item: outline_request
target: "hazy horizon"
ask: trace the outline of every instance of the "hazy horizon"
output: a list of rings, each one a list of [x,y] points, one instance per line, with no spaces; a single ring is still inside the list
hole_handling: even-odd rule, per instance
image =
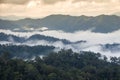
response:
[[[116,16],[120,16],[120,15],[112,14],[110,15],[106,14],[102,14],[94,16],[82,15],[77,16],[79,15],[75,16],[76,15],[71,15],[67,14],[69,15],[65,14],[67,15],[63,14],[52,14],[42,17],[30,17],[22,16],[10,15],[4,16],[0,16],[0,19],[5,20],[14,20],[12,21],[16,20],[27,19],[25,18],[34,19],[42,19],[49,16],[56,15],[68,16],[77,17],[85,16],[88,17],[95,17],[104,15],[107,16],[114,16],[112,15]]]

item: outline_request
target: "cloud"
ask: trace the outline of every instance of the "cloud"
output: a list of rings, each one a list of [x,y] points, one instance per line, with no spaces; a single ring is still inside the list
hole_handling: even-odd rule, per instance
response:
[[[82,2],[80,1],[89,2],[97,2],[101,3],[108,2],[120,2],[120,0],[73,0],[73,2]]]
[[[65,0],[42,0],[42,2],[44,2],[46,4],[52,4],[63,1],[67,1]]]
[[[0,16],[14,15],[18,16],[33,17],[43,17],[53,14],[61,14],[77,16],[84,15],[90,16],[94,16],[102,14],[107,14],[109,15],[115,13],[116,11],[120,12],[120,0],[92,0],[93,1],[89,0],[84,0],[86,1],[80,0],[18,0],[20,1],[16,0],[1,0],[0,3],[1,3],[0,6]],[[18,5],[19,4],[21,5]]]
[[[68,3],[69,1],[76,2],[91,2],[89,3],[94,2],[101,2],[99,3],[104,2],[102,3],[107,2],[120,2],[120,0],[108,0],[110,1],[106,0],[0,0],[0,3],[4,4],[3,3],[17,4],[24,4],[29,2],[32,1],[36,2],[36,1],[45,3],[46,4],[55,4],[55,3],[67,1]]]
[[[59,2],[64,1],[66,0],[0,0],[0,4],[5,4],[3,3],[7,4],[5,3],[10,4],[25,4],[31,1],[35,1],[36,2],[37,1],[42,2],[46,4],[53,4]]]
[[[62,31],[52,30],[46,30],[41,32],[39,31],[35,31],[37,30],[30,32],[14,32],[10,30],[6,30],[0,29],[0,32],[7,34],[11,34],[16,36],[23,37],[27,38],[33,35],[38,34],[49,36],[56,37],[56,38],[65,39],[69,40],[73,42],[82,40],[84,41],[88,41],[91,45],[91,43],[94,44],[99,44],[103,43],[101,44],[114,43],[120,43],[120,30],[115,31],[110,33],[99,33],[91,32],[90,30],[86,31],[79,31],[72,33],[67,33]]]
[[[108,0],[110,1],[106,0],[73,0],[73,2],[82,2],[80,1],[89,2],[101,2],[99,3],[104,2],[108,2],[113,0]]]
[[[0,4],[7,4],[5,3],[10,4],[24,4],[30,1],[31,0],[0,0]]]
[[[66,39],[71,41],[73,42],[80,41],[82,40],[87,42],[83,43],[77,43],[65,44],[61,41],[58,41],[60,40],[54,42],[53,40],[53,42],[44,40],[32,40],[26,41],[22,43],[14,42],[14,39],[11,37],[9,37],[9,41],[8,42],[6,41],[0,41],[0,44],[6,44],[23,45],[32,46],[43,45],[54,46],[56,47],[54,51],[59,50],[62,48],[67,49],[71,49],[76,52],[83,51],[92,51],[97,53],[98,52],[109,57],[112,56],[118,56],[116,57],[120,56],[120,47],[118,47],[118,50],[119,51],[104,50],[103,48],[104,48],[103,46],[107,44],[112,44],[116,43],[120,44],[120,30],[114,32],[108,33],[97,33],[89,31],[80,31],[72,33],[67,33],[62,31],[50,30],[41,32],[37,31],[29,32],[15,32],[8,30],[1,30],[0,28],[0,32],[2,32],[6,34],[10,34],[22,37],[25,37],[26,39],[33,35],[38,34],[49,36],[50,36],[62,39]],[[116,49],[115,50],[117,49],[117,47],[112,46]]]

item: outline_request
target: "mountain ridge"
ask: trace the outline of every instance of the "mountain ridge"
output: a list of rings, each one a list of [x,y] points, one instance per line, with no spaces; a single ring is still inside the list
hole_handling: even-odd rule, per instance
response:
[[[82,15],[83,16],[78,16],[62,15],[52,15],[42,18],[38,19],[26,18],[14,21],[4,20],[0,20],[0,29],[9,29],[14,30],[14,28],[20,28],[20,32],[22,28],[24,30],[23,26],[24,27],[34,28],[38,29],[36,28],[46,27],[51,30],[61,30],[67,32],[73,32],[81,30],[91,30],[91,28],[93,32],[97,32],[104,33],[112,32],[117,30],[120,29],[120,17],[115,15],[100,15],[95,17],[89,16],[90,17],[86,16]]]

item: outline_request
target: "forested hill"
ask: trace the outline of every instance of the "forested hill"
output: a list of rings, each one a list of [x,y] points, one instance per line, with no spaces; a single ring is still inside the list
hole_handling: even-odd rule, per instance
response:
[[[39,29],[37,28],[47,27],[48,29],[57,30],[62,30],[66,32],[74,32],[80,30],[89,30],[89,29],[93,31],[94,32],[100,32],[104,33],[111,32],[117,30],[119,30],[120,28],[120,18],[119,16],[111,15],[100,15],[95,17],[81,16],[77,16],[61,15],[51,15],[49,16],[48,16],[44,18],[39,19],[35,19],[27,18],[15,21],[1,20],[0,21],[0,29],[9,29],[13,30],[15,29],[19,29],[19,31],[24,31],[28,30],[27,31],[31,29],[32,28],[36,29],[37,30]]]
[[[64,39],[61,39],[53,37],[37,34],[32,35],[29,37],[21,37],[10,34],[0,33],[0,54],[5,52],[9,52],[12,56],[13,57],[21,58],[22,59],[29,58],[29,59],[33,57],[33,56],[44,55],[49,54],[49,52],[55,51],[59,51],[61,49],[71,49],[75,52],[86,51],[90,51],[90,50],[94,52],[97,47],[99,50],[96,52],[100,52],[102,54],[107,54],[105,55],[109,54],[109,56],[112,55],[119,56],[120,50],[120,43],[102,44],[103,43],[99,44],[95,44],[91,46],[90,44],[88,45],[87,41],[79,40],[81,41],[72,42],[68,40]],[[95,46],[95,49],[94,48]]]
[[[31,41],[40,40],[38,41],[43,40],[50,42],[53,42],[60,41],[64,43],[65,44],[69,44],[73,43],[69,41],[70,40],[56,38],[54,37],[47,36],[39,34],[35,34],[30,36],[31,37],[25,38],[27,37],[21,37],[10,34],[0,33],[0,41],[5,41],[12,42],[16,43],[15,42],[23,43],[29,41]],[[80,40],[79,42],[77,43],[80,43]],[[85,42],[83,41],[81,41],[81,42]]]
[[[81,52],[81,54],[71,52],[73,51],[71,50],[62,50],[57,53],[53,52],[41,58],[40,57],[36,57],[35,60],[31,61],[32,60],[26,61],[24,61],[20,59],[11,59],[9,53],[5,53],[0,55],[0,80],[120,80],[120,56],[119,58],[115,57],[111,57],[109,61],[108,61],[106,56],[102,56],[102,55],[98,53],[88,52]]]
[[[49,54],[49,53],[54,51],[55,47],[53,46],[49,46],[45,45],[47,46],[43,45],[45,46],[41,45],[33,46],[19,45],[0,45],[0,55],[3,53],[9,52],[9,53],[11,56],[11,58],[15,58],[26,59],[31,59],[36,56],[40,56]]]

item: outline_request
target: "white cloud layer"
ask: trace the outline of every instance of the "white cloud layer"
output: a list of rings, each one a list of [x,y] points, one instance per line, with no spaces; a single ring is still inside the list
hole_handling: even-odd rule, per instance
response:
[[[15,43],[13,39],[11,37],[10,40],[12,42],[6,42],[4,41],[0,42],[2,44],[8,44],[23,45],[33,46],[38,45],[42,45],[55,46],[57,50],[58,49],[62,48],[66,49],[70,49],[70,47],[73,51],[77,52],[82,51],[92,51],[97,53],[98,52],[102,53],[104,55],[109,56],[107,57],[114,56],[118,56],[116,57],[120,56],[120,51],[118,51],[112,52],[108,50],[109,51],[106,51],[102,50],[102,48],[100,44],[104,45],[107,44],[112,44],[116,43],[120,44],[120,30],[114,32],[108,33],[97,33],[89,31],[80,31],[73,33],[67,33],[60,31],[51,30],[40,32],[36,31],[32,32],[13,32],[9,30],[0,30],[0,32],[7,33],[5,34],[10,34],[18,36],[27,38],[33,35],[38,34],[49,36],[50,36],[62,39],[66,39],[71,41],[74,42],[82,40],[87,41],[86,43],[81,43],[67,44],[67,45],[61,42],[62,41],[51,42],[43,40],[39,40],[29,41],[22,43]],[[120,46],[119,47],[120,49]]]
[[[65,39],[69,40],[73,42],[83,40],[87,41],[93,44],[93,43],[98,44],[103,43],[101,44],[112,43],[120,43],[120,30],[115,31],[110,33],[99,33],[91,32],[90,30],[84,31],[79,31],[72,33],[68,33],[61,31],[52,30],[40,31],[26,32],[14,32],[10,30],[6,30],[0,29],[0,32],[7,33],[5,34],[10,34],[22,37],[26,37],[27,38],[33,35],[38,34],[49,36],[56,37],[56,38]]]

